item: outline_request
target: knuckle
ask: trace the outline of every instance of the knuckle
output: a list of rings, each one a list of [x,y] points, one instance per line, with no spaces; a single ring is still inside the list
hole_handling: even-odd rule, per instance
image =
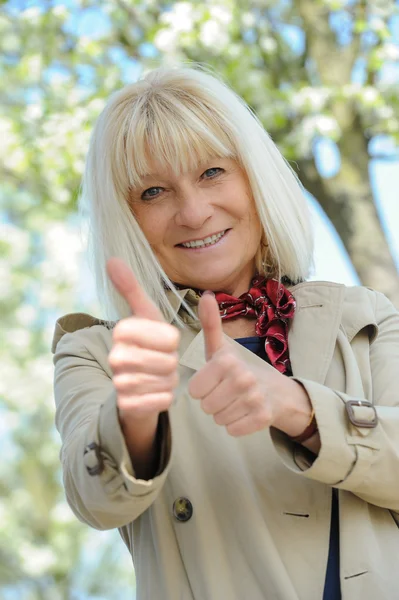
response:
[[[236,383],[238,388],[242,390],[245,390],[253,386],[254,380],[254,378],[252,374],[247,371],[243,371],[245,372],[239,372],[236,379]]]
[[[201,403],[201,407],[203,411],[205,414],[210,415],[212,414],[212,407],[210,402],[206,400],[202,400]]]
[[[178,349],[181,337],[179,330],[175,326],[168,324],[164,324],[164,331],[163,336],[172,350],[174,351]]]
[[[114,341],[119,341],[126,338],[127,334],[131,332],[133,323],[132,319],[128,317],[129,318],[122,319],[116,324],[112,331],[112,337]]]
[[[176,379],[174,375],[170,376],[166,375],[167,376],[160,376],[159,383],[159,388],[166,393],[174,392],[173,391],[177,384]]]
[[[226,354],[221,354],[219,358],[218,357],[218,361],[220,365],[225,371],[229,371],[236,368],[238,362],[236,358],[233,354],[229,353],[224,353]]]
[[[115,352],[113,350],[109,353],[108,358],[108,363],[113,371],[117,363],[117,360]]]
[[[178,373],[176,372],[172,374],[171,383],[172,389],[175,389],[179,384],[180,378]]]
[[[174,397],[174,395],[172,391],[168,392],[164,392],[164,393],[160,402],[159,403],[158,409],[160,412],[165,411],[169,409],[173,401]]]
[[[242,435],[243,435],[240,425],[236,424],[237,423],[233,423],[228,425],[227,424],[226,429],[227,433],[232,437],[238,437]]]
[[[175,352],[173,353],[171,353],[168,357],[168,367],[170,371],[170,372],[174,372],[177,370],[179,362],[178,354]]]
[[[199,389],[197,381],[195,378],[195,374],[192,379],[189,381],[188,390],[191,397],[195,399],[199,399],[200,397],[199,393]]]
[[[214,420],[217,425],[223,425],[224,423],[224,419],[220,412],[218,413],[213,416]]]
[[[245,404],[247,408],[251,413],[256,413],[261,412],[265,409],[264,408],[262,404],[262,399],[259,393],[254,392],[252,393],[248,393],[246,398],[245,400]]]
[[[122,350],[119,345],[117,345],[113,347],[108,356],[108,362],[112,369],[115,369],[119,367],[122,361],[123,354]]]
[[[128,376],[125,372],[120,374],[116,374],[113,378],[113,383],[116,389],[120,392],[128,393],[128,392],[132,393],[137,385],[137,382],[134,377]]]
[[[133,412],[136,407],[137,402],[135,400],[132,396],[126,394],[120,393],[118,393],[117,400],[117,406],[120,411],[127,412]]]
[[[127,371],[133,368],[138,369],[143,366],[144,362],[143,356],[138,347],[133,346],[129,346],[119,343],[112,349],[108,357],[110,366],[115,370],[123,369]]]
[[[118,321],[112,330],[112,339],[115,344],[120,338],[120,333],[122,321]]]
[[[172,403],[174,399],[174,395],[173,391],[169,391],[171,392],[166,393],[165,402],[167,403],[167,407],[168,406]]]
[[[171,326],[171,330],[172,338],[177,348],[179,344],[181,339],[181,334],[179,330],[175,326]]]

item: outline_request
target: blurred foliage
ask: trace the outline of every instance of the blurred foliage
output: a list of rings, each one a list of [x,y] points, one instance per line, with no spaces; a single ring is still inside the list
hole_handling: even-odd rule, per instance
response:
[[[398,3],[393,0],[219,0],[185,2],[120,0],[77,0],[30,2],[11,0],[0,3],[0,98],[3,111],[0,117],[0,195],[2,224],[0,234],[0,305],[3,327],[0,333],[2,376],[0,382],[0,446],[4,459],[0,467],[0,600],[114,599],[130,597],[134,582],[130,560],[116,533],[91,532],[76,521],[64,500],[58,458],[59,440],[53,426],[52,365],[49,350],[55,318],[67,312],[85,311],[100,315],[100,309],[86,285],[87,273],[82,257],[85,233],[77,228],[75,208],[91,126],[111,93],[150,67],[187,60],[211,64],[253,107],[287,158],[300,165],[304,183],[317,197],[338,228],[357,269],[362,268],[355,249],[351,250],[352,231],[346,231],[347,211],[328,212],[342,192],[339,172],[324,178],[317,169],[316,146],[324,141],[337,147],[346,181],[365,184],[365,196],[371,196],[367,167],[372,141],[380,140],[379,147],[388,157],[399,141],[399,30]],[[345,164],[350,147],[353,159]],[[367,280],[367,265],[361,277]]]

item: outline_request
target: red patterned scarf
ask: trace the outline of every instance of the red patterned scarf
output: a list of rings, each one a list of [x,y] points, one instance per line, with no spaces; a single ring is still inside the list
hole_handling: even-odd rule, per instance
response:
[[[215,296],[220,308],[220,312],[222,320],[242,316],[256,317],[255,331],[258,336],[265,338],[265,350],[271,364],[281,373],[291,374],[288,345],[288,321],[293,318],[296,306],[296,302],[294,297],[285,286],[274,279],[267,279],[258,275],[252,280],[250,290],[237,298],[222,292],[216,292]]]

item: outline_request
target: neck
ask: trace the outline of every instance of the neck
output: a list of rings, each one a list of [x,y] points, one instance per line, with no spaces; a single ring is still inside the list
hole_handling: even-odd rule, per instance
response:
[[[234,339],[243,337],[256,336],[255,326],[256,322],[256,318],[240,317],[234,319],[222,320],[222,325],[223,333]]]
[[[201,293],[206,290],[210,290],[214,292],[214,293],[219,292],[235,297],[239,297],[243,294],[249,291],[253,279],[256,275],[252,275],[250,279],[244,282],[237,286],[223,286],[225,287],[210,284],[209,286],[205,286],[201,285],[201,287],[191,284],[174,283],[177,289],[183,289],[188,288],[192,289]]]

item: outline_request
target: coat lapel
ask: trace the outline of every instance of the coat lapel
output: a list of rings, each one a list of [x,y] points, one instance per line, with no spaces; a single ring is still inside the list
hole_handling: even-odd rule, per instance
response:
[[[345,291],[345,286],[328,282],[307,282],[296,286],[292,290],[297,302],[297,310],[290,329],[288,338],[289,350],[293,375],[323,384],[334,353],[338,330],[340,326],[343,308],[343,303]]]
[[[340,324],[342,315],[345,286],[328,282],[306,282],[290,288],[297,302],[296,313],[289,331],[289,349],[292,368],[294,376],[309,379],[323,384],[334,352],[337,334]],[[200,369],[205,363],[205,349],[202,329],[197,335],[187,334],[182,336],[182,352],[179,364],[194,370]],[[238,343],[233,342],[242,356],[252,362],[262,360]],[[231,338],[225,335],[226,340],[232,342]]]

